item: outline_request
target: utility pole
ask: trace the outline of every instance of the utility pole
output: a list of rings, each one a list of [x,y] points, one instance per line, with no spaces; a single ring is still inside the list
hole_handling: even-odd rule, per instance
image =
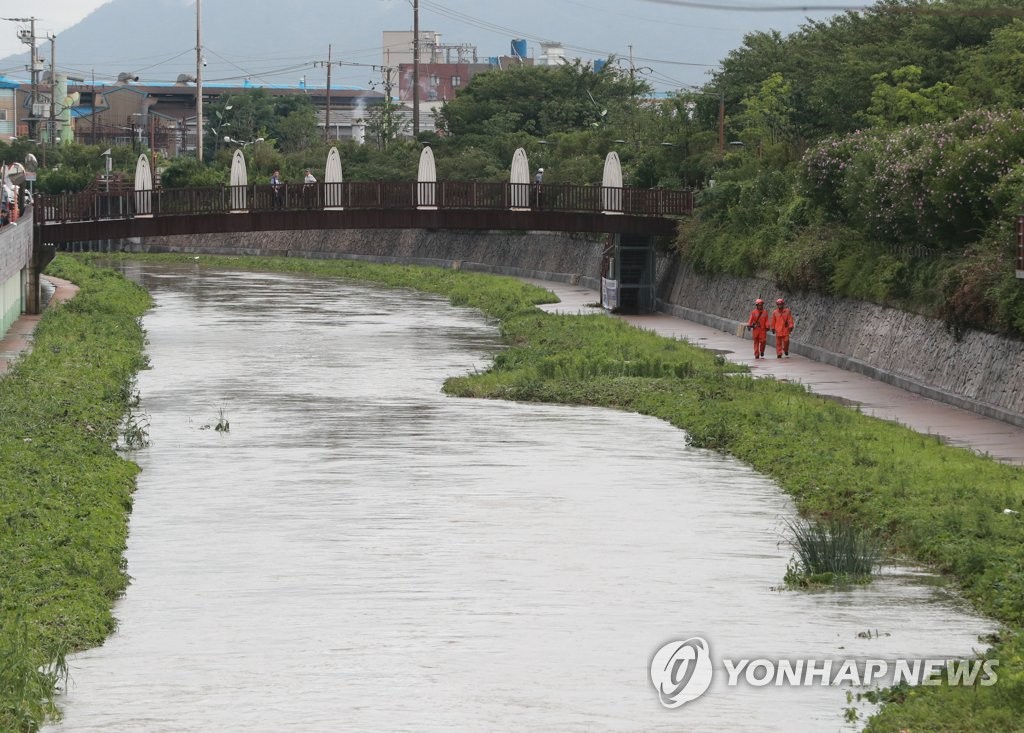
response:
[[[331,83],[332,51],[332,44],[329,44],[328,51],[326,83],[325,127],[325,140],[329,140],[330,128],[331,98]]]
[[[49,34],[48,39],[50,43],[50,90],[49,121],[49,140],[52,144],[56,144],[56,86],[57,82],[56,75],[55,48],[56,34]]]
[[[719,128],[719,148],[720,156],[724,156],[725,140],[725,130],[724,126],[725,114],[724,91],[720,93],[719,116],[718,122]]]
[[[29,127],[29,137],[38,140],[38,121],[32,107],[37,103],[37,98],[39,83],[39,73],[41,65],[37,57],[35,23],[37,19],[33,16],[29,18],[16,18],[6,17],[0,19],[20,23],[29,23],[29,31],[19,30],[18,39],[30,46],[30,62],[29,66],[30,76],[30,89],[29,116],[27,120]]]
[[[319,66],[326,66],[327,73],[326,80],[325,126],[324,140],[329,142],[330,138],[331,97],[331,77],[332,57],[332,44],[329,43],[327,61],[313,61],[314,67]]]
[[[198,162],[203,162],[203,119],[202,54],[201,27],[201,0],[196,0],[196,110],[197,114],[196,133],[196,144],[197,158]]]
[[[93,68],[92,73],[92,82],[91,109],[90,113],[91,127],[91,144],[96,144],[96,93],[95,72]]]
[[[391,66],[373,66],[373,70],[378,70],[382,73],[385,99],[380,107],[379,121],[380,125],[375,125],[379,145],[382,150],[386,149],[390,140],[394,137],[402,125],[396,121],[396,112],[399,106],[392,103],[392,92],[394,84],[393,73],[397,70]]]
[[[420,45],[419,28],[418,0],[413,0],[414,18],[413,61],[413,75],[412,79],[413,89],[413,138],[417,138],[419,131],[419,49]]]

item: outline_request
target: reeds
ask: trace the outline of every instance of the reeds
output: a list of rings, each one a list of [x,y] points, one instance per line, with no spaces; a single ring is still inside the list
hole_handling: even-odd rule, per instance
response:
[[[862,582],[868,579],[879,565],[882,554],[881,542],[875,534],[855,525],[848,520],[834,519],[818,521],[799,518],[785,521],[788,532],[786,541],[795,553],[794,561],[790,564],[786,576],[787,585],[827,584],[837,582]]]

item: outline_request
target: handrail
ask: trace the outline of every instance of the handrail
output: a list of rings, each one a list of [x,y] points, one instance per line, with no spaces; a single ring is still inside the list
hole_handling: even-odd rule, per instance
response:
[[[245,212],[312,211],[336,209],[374,209],[405,210],[423,208],[454,210],[524,210],[561,212],[622,214],[644,217],[684,216],[693,212],[693,191],[687,190],[616,188],[562,184],[545,184],[541,187],[512,183],[442,181],[434,183],[399,181],[357,181],[352,182],[281,185],[278,190],[267,184],[259,185],[107,192],[99,191],[39,196],[37,202],[42,225],[83,221]]]

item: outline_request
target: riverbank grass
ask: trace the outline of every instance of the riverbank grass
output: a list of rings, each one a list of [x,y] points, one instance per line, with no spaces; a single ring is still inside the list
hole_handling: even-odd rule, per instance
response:
[[[0,380],[0,577],[0,603],[4,620],[0,626],[0,731],[32,731],[54,712],[53,691],[65,676],[64,654],[102,643],[115,626],[110,606],[128,584],[122,561],[137,466],[118,456],[113,447],[132,398],[135,373],[145,365],[140,317],[150,305],[149,295],[116,274],[61,257],[49,270],[80,285],[77,297],[47,311],[37,327],[32,352],[19,358]]]

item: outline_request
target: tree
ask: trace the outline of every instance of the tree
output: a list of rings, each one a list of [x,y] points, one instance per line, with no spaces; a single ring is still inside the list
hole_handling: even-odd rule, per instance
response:
[[[774,144],[787,138],[792,127],[791,118],[794,110],[790,102],[792,95],[791,87],[784,79],[781,73],[775,72],[762,82],[756,93],[742,100],[743,112],[736,116],[734,124],[741,130],[741,137],[755,141],[759,145]]]
[[[578,61],[558,67],[520,66],[477,74],[457,96],[442,107],[440,122],[445,132],[455,136],[488,130],[508,132],[515,130],[542,137],[598,125],[615,110],[631,107],[638,96],[649,92],[649,87],[642,80],[621,72],[613,63],[607,63],[599,73]]]
[[[399,112],[399,105],[392,100],[390,96],[386,96],[382,102],[369,108],[367,116],[366,127],[367,133],[378,149],[386,150],[392,141],[396,139],[399,135],[408,131],[411,125],[411,121]]]
[[[311,105],[294,110],[282,118],[279,118],[274,127],[276,134],[271,133],[277,141],[282,152],[287,154],[304,150],[317,145],[321,141],[315,109]]]
[[[967,95],[960,89],[948,83],[940,81],[930,87],[923,87],[921,80],[924,71],[918,66],[911,65],[902,67],[891,72],[877,74],[872,77],[875,87],[865,117],[874,125],[882,127],[894,127],[909,124],[915,125],[952,119],[964,110]]]
[[[961,50],[961,67],[955,82],[960,87],[971,90],[972,94],[983,104],[998,104],[1016,107],[1024,106],[1024,76],[1020,73],[1024,65],[1024,21],[1015,18],[1013,23],[993,32],[990,42],[983,46]]]

